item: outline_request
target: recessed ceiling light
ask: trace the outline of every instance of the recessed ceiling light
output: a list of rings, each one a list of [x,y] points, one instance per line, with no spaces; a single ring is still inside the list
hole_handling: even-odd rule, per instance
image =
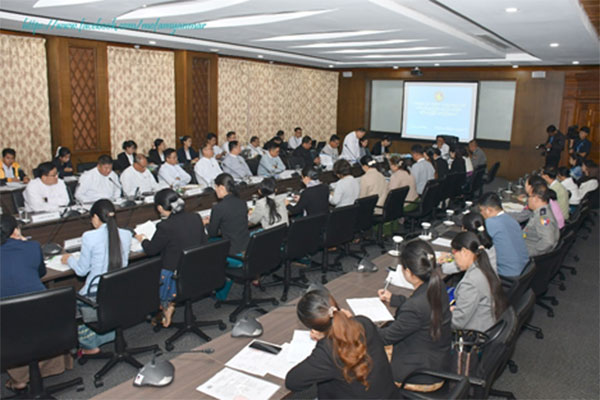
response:
[[[260,39],[255,40],[257,41],[299,41],[322,40],[335,39],[348,37],[368,35],[392,32],[396,30],[361,30],[357,31],[344,31],[338,32],[320,33],[298,34],[278,36]]]
[[[553,43],[549,43],[551,44],[549,46],[554,48],[559,47],[559,43],[555,43],[557,42]]]
[[[435,63],[434,66],[437,67],[441,65],[439,63]]]
[[[422,57],[420,58],[439,57],[443,57],[455,55],[461,55],[466,53],[431,53],[427,54],[373,54],[369,55],[359,56],[356,58],[364,58],[368,59],[377,58],[415,58]]]
[[[400,67],[397,66],[393,66],[393,69],[396,70]]]
[[[209,50],[212,52],[218,52],[219,50],[220,49],[212,48]]]
[[[140,45],[137,44],[133,46],[135,49],[140,49]]]
[[[142,6],[142,7],[117,17],[118,20],[131,19],[139,19],[161,17],[175,16],[191,14],[198,14],[235,5],[249,1],[250,0],[205,0],[203,1],[195,0],[179,2],[169,2],[151,6]]]
[[[515,68],[519,68],[519,65],[512,65],[512,68],[517,69]]]
[[[328,12],[335,11],[335,9],[329,9],[325,10],[303,11],[268,14],[260,14],[237,17],[225,18],[208,21],[199,21],[205,24],[203,29],[216,28],[221,28],[256,25],[273,23],[308,17]]]
[[[578,65],[581,63],[578,61],[572,61],[572,64],[574,65]]]
[[[505,12],[510,13],[515,13],[519,10],[515,7],[509,7],[505,9]]]
[[[151,45],[155,45],[156,43],[156,41],[152,40],[150,40],[149,43]]]
[[[370,49],[348,49],[331,51],[323,52],[326,53],[347,54],[351,54],[372,53],[375,51],[379,53],[389,53],[411,51],[419,51],[438,50],[446,47],[421,47],[392,48]]]
[[[330,65],[332,64],[328,65],[329,68],[333,68],[334,66],[335,65]]]
[[[261,55],[256,56],[261,59],[264,58],[264,57],[265,56]]]
[[[97,2],[101,0],[38,0],[33,6],[33,8],[53,7],[60,6],[71,6],[76,5]]]
[[[425,39],[394,39],[392,40],[383,40],[367,41],[329,42],[309,44],[305,45],[291,46],[291,48],[324,48],[347,47],[356,47],[375,46],[406,43],[415,42],[419,42],[427,40]]]

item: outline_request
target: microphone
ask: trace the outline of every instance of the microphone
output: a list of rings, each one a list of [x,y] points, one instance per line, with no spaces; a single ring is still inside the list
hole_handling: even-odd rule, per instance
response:
[[[132,207],[136,206],[136,204],[135,200],[138,196],[139,192],[139,186],[137,186],[133,196],[133,199],[130,198],[122,204],[122,207]]]
[[[66,218],[64,218],[65,214],[69,211],[67,207],[60,215],[61,219],[55,226],[48,237],[48,238],[42,247],[43,254],[48,257],[55,255],[60,254],[62,250],[61,246],[53,241],[65,222]]]
[[[70,199],[69,204],[65,210],[65,218],[79,216],[82,214],[80,212],[71,208],[71,204],[74,200],[77,205],[78,200],[75,197],[69,185],[65,184]]]
[[[112,178],[111,176],[108,176],[108,180],[119,189],[119,197],[121,197],[121,186],[116,183]]]

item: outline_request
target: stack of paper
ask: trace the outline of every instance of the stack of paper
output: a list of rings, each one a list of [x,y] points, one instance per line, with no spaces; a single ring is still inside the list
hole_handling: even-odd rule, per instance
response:
[[[61,260],[62,258],[62,254],[58,254],[60,255],[55,255],[45,262],[47,268],[62,272],[68,271],[70,268],[67,264],[63,264]],[[79,258],[80,252],[76,252],[71,254],[72,257]]]
[[[225,364],[228,367],[260,376],[265,376],[267,373],[271,365],[278,356],[278,354],[274,354],[248,347],[252,342],[239,352]]]
[[[267,400],[276,393],[279,388],[278,385],[262,380],[228,368],[224,368],[203,384],[197,387],[196,390],[221,400]]]
[[[402,271],[402,266],[398,264],[396,271],[390,271],[386,279],[391,284],[395,286],[409,289],[414,290],[414,286],[406,280]]]
[[[290,358],[290,343],[285,343],[281,346],[283,350],[278,354],[276,358],[269,366],[267,373],[271,375],[279,378],[284,380],[288,372],[299,363],[291,359]]]
[[[298,363],[302,361],[308,357],[312,352],[315,347],[317,342],[310,337],[310,331],[302,330],[295,330],[286,357],[288,361]]]
[[[378,297],[374,297],[372,298],[363,298],[347,299],[346,301],[355,315],[359,315],[367,317],[374,322],[394,321],[394,318]]]
[[[506,202],[501,204],[504,210],[505,211],[509,213],[518,213],[522,211],[525,207],[524,205],[513,202]]]
[[[444,237],[440,237],[432,241],[432,245],[436,245],[438,246],[450,248],[451,246],[451,242],[453,242],[449,239],[443,238]]]
[[[149,240],[151,240],[154,235],[156,231],[156,223],[152,221],[149,220],[142,224],[137,225],[134,230],[136,234],[142,235],[144,236]]]

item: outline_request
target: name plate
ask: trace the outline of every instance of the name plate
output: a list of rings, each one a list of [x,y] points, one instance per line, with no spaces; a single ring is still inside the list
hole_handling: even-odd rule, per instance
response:
[[[56,220],[60,219],[60,213],[58,212],[47,212],[49,213],[32,214],[31,217],[32,223],[38,223]]]
[[[77,237],[79,238],[68,239],[64,241],[64,246],[63,246],[65,250],[69,250],[81,247],[82,239],[81,237]]]
[[[154,196],[148,196],[144,197],[144,201],[143,199],[144,204],[153,204],[154,202]]]
[[[189,189],[185,191],[185,195],[186,197],[190,197],[196,195],[202,194],[204,190],[204,188],[200,187],[197,188]]]

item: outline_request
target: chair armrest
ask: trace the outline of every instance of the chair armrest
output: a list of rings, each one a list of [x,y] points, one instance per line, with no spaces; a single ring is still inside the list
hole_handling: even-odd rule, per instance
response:
[[[76,293],[76,299],[84,303],[93,308],[98,308],[98,304],[94,302],[88,298]]]

